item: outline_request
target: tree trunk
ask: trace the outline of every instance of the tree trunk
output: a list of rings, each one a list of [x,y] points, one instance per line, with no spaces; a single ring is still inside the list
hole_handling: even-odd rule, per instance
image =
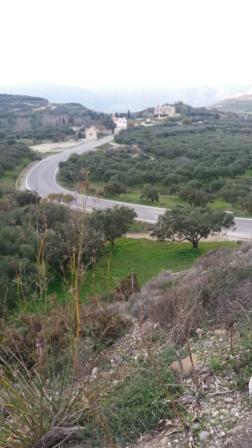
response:
[[[61,442],[65,442],[71,440],[79,440],[80,438],[80,434],[83,429],[83,428],[79,426],[75,426],[73,427],[55,427],[53,428],[44,435],[35,443],[33,448],[53,448],[53,447]]]
[[[192,240],[193,249],[194,248],[198,248],[198,240]]]

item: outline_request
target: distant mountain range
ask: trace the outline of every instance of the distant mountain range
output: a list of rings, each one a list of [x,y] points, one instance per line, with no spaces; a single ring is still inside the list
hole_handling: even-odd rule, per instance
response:
[[[232,98],[229,98],[216,103],[215,107],[219,110],[227,112],[243,113],[244,114],[252,113],[252,94],[247,94],[249,95],[244,95]]]
[[[220,102],[225,99],[252,93],[252,86],[244,86],[246,87],[235,86],[227,88],[217,87],[207,87],[175,89],[170,88],[142,89],[138,88],[124,89],[110,89],[90,90],[77,87],[64,86],[60,86],[49,84],[32,84],[30,85],[19,85],[0,88],[0,93],[6,93],[37,96],[45,98],[54,103],[69,103],[77,102],[92,110],[108,112],[124,112],[128,110],[133,111],[138,111],[157,104],[170,103],[181,101],[195,107],[203,106],[208,107]]]

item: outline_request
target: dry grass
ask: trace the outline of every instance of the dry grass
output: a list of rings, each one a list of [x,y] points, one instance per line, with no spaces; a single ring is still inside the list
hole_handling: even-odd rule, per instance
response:
[[[176,343],[184,342],[193,330],[209,319],[217,323],[223,323],[228,327],[251,310],[252,304],[252,246],[245,246],[234,252],[227,249],[216,250],[200,258],[193,268],[187,272],[176,275],[168,274],[146,285],[141,293],[134,296],[134,303],[131,299],[129,304],[132,308],[134,314],[141,312],[145,317],[160,323],[170,333],[172,341]]]
[[[33,448],[43,447],[45,448],[57,445],[45,444],[41,445],[41,440],[49,431],[57,432],[57,428],[69,428],[64,438],[71,438],[71,427],[76,427],[85,407],[83,403],[83,394],[80,393],[80,388],[75,385],[71,378],[67,369],[63,369],[61,377],[50,382],[43,380],[37,371],[27,369],[24,363],[19,360],[12,352],[8,351],[1,358],[2,372],[0,380],[0,402],[3,410],[0,414],[0,444],[6,448]]]

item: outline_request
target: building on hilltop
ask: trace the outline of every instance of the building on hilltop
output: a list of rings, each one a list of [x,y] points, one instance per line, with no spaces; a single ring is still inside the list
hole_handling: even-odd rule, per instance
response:
[[[164,104],[166,105],[157,105],[154,109],[154,116],[163,117],[174,117],[178,114],[176,114],[176,110],[175,106],[171,105],[170,105]]]
[[[114,133],[118,133],[122,130],[123,130],[127,129],[128,123],[127,119],[124,117],[116,117],[114,114],[112,118],[115,128]]]
[[[88,128],[86,128],[85,132],[86,140],[97,140],[97,131],[95,126],[91,126]]]

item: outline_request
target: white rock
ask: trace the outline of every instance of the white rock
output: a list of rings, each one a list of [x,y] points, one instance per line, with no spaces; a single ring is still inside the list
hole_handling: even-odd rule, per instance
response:
[[[97,376],[99,370],[98,367],[94,367],[92,370],[90,377],[91,379],[95,379]]]
[[[216,329],[214,332],[215,336],[222,336],[226,335],[227,331],[224,329]]]
[[[205,431],[203,431],[199,433],[199,438],[200,442],[206,442],[208,439],[210,435],[209,432]]]
[[[230,411],[230,416],[233,417],[238,417],[239,416],[239,412],[238,408],[232,408]]]

